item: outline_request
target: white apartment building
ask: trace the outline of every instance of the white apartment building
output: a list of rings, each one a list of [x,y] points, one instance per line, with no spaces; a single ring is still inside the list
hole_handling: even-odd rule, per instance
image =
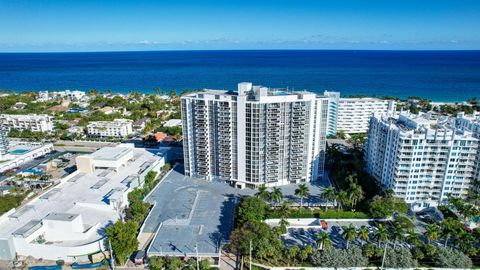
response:
[[[368,131],[370,117],[374,114],[381,115],[394,115],[396,108],[396,102],[393,100],[384,100],[376,98],[337,98],[336,115],[336,123],[329,123],[329,127],[335,128],[335,132],[342,131],[347,134],[364,133]],[[336,93],[339,95],[339,92],[325,92],[326,95],[331,96]],[[331,121],[335,121],[335,117],[329,120]],[[330,129],[329,134],[334,133]]]
[[[463,112],[458,114],[455,120],[456,127],[460,129],[465,130],[472,132],[475,137],[480,140],[480,113],[478,112],[472,115],[465,115]],[[477,152],[477,158],[475,166],[476,171],[474,185],[477,190],[480,191],[480,145]]]
[[[146,174],[150,171],[158,171],[165,163],[166,159],[161,152],[137,148],[126,144],[115,147],[109,147],[103,148],[92,154],[77,157],[78,170],[62,179],[60,183],[37,197],[30,199],[27,203],[16,209],[12,209],[0,216],[0,260],[12,260],[16,258],[20,259],[31,256],[37,259],[54,260],[63,260],[67,262],[83,262],[88,261],[88,255],[95,254],[108,250],[105,229],[125,216],[125,209],[128,205],[128,194],[137,187],[142,186]]]
[[[186,175],[227,182],[236,187],[253,187],[264,184],[268,186],[273,186],[313,181],[323,176],[328,106],[328,99],[309,92],[290,92],[258,86],[252,86],[252,83],[239,83],[238,92],[232,91],[209,90],[185,95],[181,100],[183,126],[185,171]]]
[[[403,198],[415,210],[438,205],[450,195],[464,198],[475,176],[475,166],[479,141],[471,132],[455,127],[455,119],[443,117],[435,119],[428,114],[418,115],[400,114],[397,118],[376,115],[371,118],[365,152],[366,170],[386,189],[392,189],[396,196]]]
[[[133,121],[128,119],[115,119],[112,121],[94,121],[90,122],[87,126],[87,132],[89,136],[100,137],[126,137],[133,133]]]
[[[8,132],[8,130],[1,125],[0,126],[0,161],[4,159],[4,157],[8,154],[9,146],[7,138]]]
[[[41,115],[34,114],[22,115],[4,114],[0,114],[0,125],[2,125],[9,130],[13,129],[24,130],[28,129],[28,130],[36,132],[52,132],[54,128],[53,117],[45,114],[39,114]]]
[[[42,101],[46,101],[59,98],[64,98],[72,100],[79,100],[86,96],[84,91],[74,90],[65,90],[63,91],[50,91],[52,92],[46,91],[39,91],[39,95],[38,100]]]

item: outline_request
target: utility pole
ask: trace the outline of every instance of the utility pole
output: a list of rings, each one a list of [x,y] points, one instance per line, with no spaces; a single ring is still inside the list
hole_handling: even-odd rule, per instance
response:
[[[384,266],[384,264],[386,256],[387,246],[387,242],[385,242],[385,245],[384,252],[382,260],[381,269],[385,269]]]
[[[252,253],[251,255],[252,251],[252,240],[250,240],[249,245],[249,261],[250,259],[249,264],[249,270],[253,269],[252,268]]]
[[[114,270],[115,270],[114,261],[114,257],[112,248],[110,239],[108,239],[110,254],[110,261],[111,269]]]
[[[197,243],[195,243],[196,257],[196,262],[197,270],[199,270],[199,258],[198,251],[198,247]]]

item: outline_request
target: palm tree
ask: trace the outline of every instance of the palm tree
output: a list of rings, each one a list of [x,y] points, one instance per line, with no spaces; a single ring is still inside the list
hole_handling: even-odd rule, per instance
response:
[[[295,191],[295,195],[299,197],[300,197],[301,201],[300,207],[303,207],[303,198],[305,198],[309,196],[309,190],[306,184],[300,184],[296,190]]]
[[[256,197],[264,200],[264,201],[268,200],[269,194],[268,189],[265,184],[262,184],[262,185],[258,187],[258,191],[255,195]]]
[[[283,194],[282,193],[281,189],[278,187],[274,187],[271,193],[270,192],[270,197],[273,202],[274,202],[275,206],[282,201]]]
[[[460,225],[458,220],[454,220],[454,219],[449,217],[449,218],[443,220],[441,224],[442,233],[445,238],[445,247],[447,247],[448,241],[451,237],[453,235],[455,235]]]
[[[280,221],[279,225],[282,226],[286,226],[289,224],[287,220],[286,219],[288,218],[290,211],[290,206],[291,202],[287,201],[286,201],[282,203],[278,209],[278,210],[280,214]]]
[[[331,240],[328,233],[324,231],[322,231],[319,235],[318,233],[316,237],[317,239],[316,243],[318,249],[323,250],[323,248],[329,248],[327,247],[331,246]]]
[[[336,196],[336,200],[338,205],[337,211],[338,210],[342,209],[344,204],[348,204],[349,198],[348,193],[346,191],[342,190],[338,192]]]
[[[356,236],[356,227],[351,224],[347,227],[348,226],[342,226],[343,231],[342,236],[346,241],[347,243],[346,247],[348,250],[349,244],[350,242],[354,240],[355,240]]]
[[[386,245],[386,243],[388,240],[388,231],[386,227],[382,224],[378,224],[378,230],[374,233],[374,237],[377,238],[378,244],[380,247],[381,241],[384,241]]]
[[[369,232],[366,226],[363,226],[358,230],[357,235],[359,239],[362,239],[367,242],[369,241]]]
[[[364,194],[363,190],[361,186],[353,182],[351,182],[350,185],[348,192],[350,196],[349,195],[349,199],[351,202],[351,208],[354,209],[357,203],[364,198]]]
[[[407,240],[410,244],[415,246],[419,245],[421,241],[420,239],[420,235],[417,233],[412,229],[411,228],[408,232]]]
[[[327,205],[332,201],[335,200],[336,195],[335,193],[335,189],[332,187],[330,186],[326,188],[322,194],[323,199],[326,201]],[[329,206],[325,207],[327,208]]]
[[[439,235],[441,232],[440,228],[435,224],[428,224],[426,227],[426,235],[429,245],[431,241],[436,240],[438,239]]]
[[[396,246],[398,240],[402,239],[404,236],[404,231],[401,225],[397,223],[397,224],[394,225],[392,231],[392,237],[394,241],[394,250]]]

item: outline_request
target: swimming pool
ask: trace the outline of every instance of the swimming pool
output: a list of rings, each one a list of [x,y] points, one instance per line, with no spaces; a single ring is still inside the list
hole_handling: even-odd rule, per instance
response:
[[[22,149],[16,149],[12,151],[9,153],[16,155],[24,154],[25,153],[29,151],[30,150]]]

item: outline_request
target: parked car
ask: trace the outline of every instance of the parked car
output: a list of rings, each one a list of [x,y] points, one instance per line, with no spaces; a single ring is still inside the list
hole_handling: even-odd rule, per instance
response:
[[[322,227],[323,230],[327,230],[328,228],[328,224],[325,220],[321,220],[320,223]]]

